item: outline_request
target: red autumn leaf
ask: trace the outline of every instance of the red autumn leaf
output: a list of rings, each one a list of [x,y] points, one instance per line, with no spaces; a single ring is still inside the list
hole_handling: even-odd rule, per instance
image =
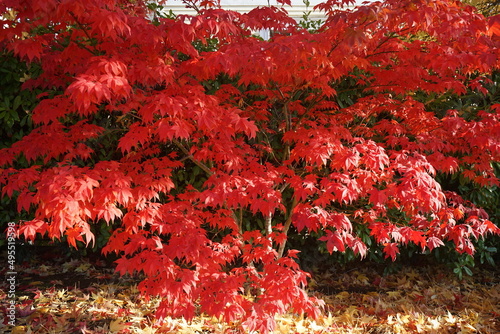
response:
[[[362,259],[366,257],[368,250],[366,244],[359,239],[355,239],[349,246],[353,250],[355,254],[359,254]]]
[[[36,236],[37,233],[44,235],[46,231],[48,226],[47,225],[44,221],[38,220],[31,220],[33,221],[23,222],[21,225],[18,231],[19,235],[24,235],[25,240],[34,240]]]
[[[66,230],[65,233],[66,236],[69,244],[75,248],[77,248],[76,240],[77,241],[83,241],[83,239],[81,235],[81,229],[79,228],[73,228]]]
[[[432,236],[427,239],[427,245],[429,249],[430,250],[432,251],[434,249],[441,246],[444,246],[444,242],[440,239],[434,236]]]
[[[327,230],[327,235],[320,238],[319,240],[324,241],[326,241],[326,245],[328,252],[340,251],[341,252],[345,251],[345,246],[343,241],[341,237],[337,232],[333,232],[329,230]]]
[[[32,39],[26,39],[22,40],[15,44],[13,48],[15,53],[21,57],[26,57],[30,62],[41,58],[46,42],[40,37]]]
[[[385,243],[384,246],[383,251],[385,255],[383,256],[386,258],[390,257],[393,260],[391,261],[395,261],[397,256],[400,252],[399,248],[397,243]]]
[[[490,16],[488,23],[488,32],[490,35],[494,35],[499,36],[500,34],[500,15],[496,15],[491,17]]]

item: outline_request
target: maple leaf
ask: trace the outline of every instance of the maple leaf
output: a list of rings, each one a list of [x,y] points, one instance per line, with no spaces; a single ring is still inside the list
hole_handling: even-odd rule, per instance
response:
[[[44,50],[46,43],[41,36],[38,36],[33,38],[27,39],[20,41],[14,45],[14,52],[21,57],[25,57],[31,62],[35,60],[40,59]]]
[[[327,230],[327,235],[320,238],[319,239],[319,240],[327,242],[326,247],[327,245],[327,250],[331,253],[334,251],[338,251],[343,252],[345,249],[344,242],[341,237],[337,232],[333,232],[329,230]]]
[[[395,261],[397,256],[400,252],[399,248],[397,243],[385,243],[384,246],[383,251],[385,255],[384,257],[386,258],[391,257],[392,261]]]
[[[116,41],[120,36],[126,36],[131,33],[131,29],[127,23],[127,16],[122,13],[118,11],[111,11],[101,10],[94,13],[93,17],[92,31],[105,37],[109,37]]]
[[[277,0],[277,3],[284,5],[292,6],[291,1],[292,0]]]
[[[250,138],[255,138],[256,134],[259,129],[258,128],[254,123],[253,121],[249,121],[248,119],[240,118],[236,121],[235,125],[235,129],[243,132]]]
[[[70,228],[72,229],[67,229],[65,232],[66,238],[67,236],[68,243],[76,249],[77,248],[76,241],[83,241],[83,239],[81,235],[81,229],[79,228]]]
[[[139,145],[143,145],[150,140],[150,136],[151,130],[147,127],[142,126],[138,123],[133,123],[130,127],[129,131],[120,139],[118,146],[123,152],[129,152],[135,147]]]
[[[442,246],[444,246],[444,242],[440,239],[434,236],[432,236],[427,238],[427,246],[431,251],[436,248]]]
[[[370,202],[374,204],[375,205],[381,205],[385,204],[388,198],[386,190],[382,190],[374,189],[371,191],[370,198]]]
[[[23,234],[26,240],[34,240],[37,233],[39,233],[43,235],[47,231],[48,225],[43,221],[36,219],[35,220],[24,222],[22,224],[19,228],[18,232],[19,234]]]
[[[366,257],[368,250],[368,248],[364,242],[357,238],[349,243],[349,247],[353,250],[355,254],[359,254],[361,258],[362,259]]]
[[[18,201],[18,211],[24,210],[27,212],[31,211],[30,210],[31,205],[35,203],[35,200],[34,193],[30,192],[26,190],[24,190],[19,194]]]

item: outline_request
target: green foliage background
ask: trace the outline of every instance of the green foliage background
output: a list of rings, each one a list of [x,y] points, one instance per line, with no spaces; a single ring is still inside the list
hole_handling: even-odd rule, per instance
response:
[[[0,55],[0,148],[10,147],[14,143],[30,132],[32,125],[30,113],[38,102],[37,96],[42,90],[23,90],[22,85],[25,80],[30,77],[35,76],[40,72],[40,68],[35,65],[28,67],[27,64],[19,60],[11,53],[3,50]],[[15,200],[11,199],[6,196],[2,196],[0,202],[0,220],[3,231],[7,227],[7,223],[11,221],[16,221],[25,217],[20,217],[17,211]],[[0,245],[5,242],[2,237]]]

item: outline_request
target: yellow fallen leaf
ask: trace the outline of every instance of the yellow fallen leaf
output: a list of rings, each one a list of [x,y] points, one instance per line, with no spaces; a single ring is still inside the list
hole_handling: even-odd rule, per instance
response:
[[[321,323],[325,326],[328,327],[332,325],[334,321],[334,319],[331,313],[332,312],[328,312],[328,315],[329,316],[320,318]]]
[[[146,334],[153,334],[157,332],[156,329],[148,326],[148,327],[143,328],[141,331],[141,333]]]
[[[397,287],[399,288],[401,288],[406,287],[404,288],[410,287],[409,282],[408,282],[406,277],[400,277],[402,278],[397,278]]]
[[[410,322],[411,316],[409,314],[403,315],[401,313],[397,313],[396,318],[400,324],[406,324]]]
[[[473,326],[470,324],[465,324],[465,328],[466,328],[474,332],[477,332],[477,329]]]
[[[375,317],[366,315],[362,315],[358,320],[359,323],[363,325],[369,325],[377,322],[378,321]]]
[[[441,322],[440,321],[440,317],[436,317],[438,318],[430,319],[429,318],[429,322],[430,324],[432,329],[436,330],[441,328],[442,326]]]
[[[82,264],[76,268],[75,269],[74,271],[77,272],[86,272],[91,266],[91,264],[89,263],[84,263]]]
[[[456,317],[454,317],[448,310],[447,315],[445,318],[445,320],[449,323],[453,324],[457,321]]]
[[[67,292],[67,290],[63,289],[61,290],[57,290],[56,294],[57,298],[63,298]]]
[[[286,334],[291,332],[291,328],[290,324],[289,324],[285,322],[278,322],[276,328],[276,333],[279,333]]]
[[[94,303],[98,304],[102,304],[106,301],[105,300],[102,296],[96,296],[94,302]]]
[[[345,299],[349,298],[350,294],[348,293],[350,292],[345,291],[341,292],[335,295],[336,298],[341,299]]]
[[[304,320],[301,320],[296,323],[295,332],[298,333],[304,333],[308,332],[307,328],[303,325]]]
[[[32,286],[42,285],[44,283],[41,281],[32,281],[34,282],[30,282],[29,285]]]
[[[317,281],[313,279],[310,279],[309,283],[308,285],[310,289],[313,289],[318,286]]]
[[[54,268],[43,264],[39,266],[38,269],[40,272],[45,273],[49,272]]]
[[[110,322],[110,332],[115,333],[115,332],[119,332],[125,329],[128,325],[124,322],[119,319],[115,319]]]
[[[388,291],[387,294],[389,297],[394,298],[399,298],[401,294],[401,292],[397,290],[393,291]]]
[[[420,274],[414,271],[415,270],[410,270],[410,271],[406,273],[407,277],[412,280],[416,280],[420,278]]]
[[[363,274],[358,274],[360,275],[357,275],[356,279],[361,282],[361,283],[366,285],[369,284],[369,280],[367,276]]]
[[[110,303],[114,303],[115,305],[122,306],[125,302],[125,301],[118,299],[113,299],[109,300]]]
[[[11,330],[11,334],[22,334],[26,333],[26,327],[24,326],[14,326]]]

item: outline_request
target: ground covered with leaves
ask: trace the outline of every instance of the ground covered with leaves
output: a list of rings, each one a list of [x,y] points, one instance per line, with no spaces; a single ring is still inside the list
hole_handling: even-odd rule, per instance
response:
[[[299,315],[279,316],[276,333],[500,333],[500,269],[477,269],[473,277],[464,277],[461,281],[448,269],[435,266],[404,267],[400,270],[388,275],[383,275],[379,267],[361,264],[348,269],[331,269],[314,274],[310,282],[310,293],[326,301],[325,315],[315,321]],[[43,262],[37,260],[24,263],[18,267],[16,299],[18,305],[16,327],[7,326],[5,315],[8,299],[7,286],[3,280],[0,292],[2,322],[0,332],[28,333],[239,333],[237,324],[224,324],[213,318],[200,316],[190,323],[180,319],[167,319],[162,322],[155,320],[153,313],[157,300],[140,298],[137,286],[138,278],[128,277],[118,277],[110,266],[101,261],[73,260]]]

